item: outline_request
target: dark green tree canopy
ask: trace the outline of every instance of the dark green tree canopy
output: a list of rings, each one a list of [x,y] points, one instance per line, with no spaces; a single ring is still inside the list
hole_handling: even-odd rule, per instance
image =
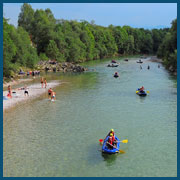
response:
[[[38,56],[44,60],[47,59],[55,59],[58,61],[64,61],[79,62],[96,59],[121,55],[125,55],[158,53],[158,56],[164,59],[164,61],[170,67],[171,63],[172,58],[174,68],[177,61],[175,59],[177,52],[177,19],[172,22],[172,27],[169,29],[158,29],[148,30],[141,28],[133,28],[129,26],[116,26],[110,25],[107,27],[96,25],[94,21],[89,22],[85,20],[78,21],[74,20],[69,21],[62,19],[55,19],[53,13],[49,8],[44,10],[41,9],[33,10],[30,4],[24,3],[21,8],[21,11],[18,18],[18,28],[8,24],[7,20],[3,18],[3,45],[4,67],[5,74],[9,69],[9,73],[14,66],[23,66],[34,67],[34,66],[38,60]]]

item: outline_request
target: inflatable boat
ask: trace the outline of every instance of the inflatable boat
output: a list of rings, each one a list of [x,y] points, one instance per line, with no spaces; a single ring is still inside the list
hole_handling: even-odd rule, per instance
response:
[[[115,138],[117,141],[117,143],[116,148],[109,149],[108,145],[107,144],[109,137],[108,135],[107,137],[104,141],[102,148],[102,151],[103,153],[114,154],[119,152],[120,144],[120,143],[119,139],[115,136]]]

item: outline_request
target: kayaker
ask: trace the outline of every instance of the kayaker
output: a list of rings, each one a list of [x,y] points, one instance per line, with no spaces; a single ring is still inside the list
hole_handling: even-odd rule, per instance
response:
[[[113,134],[114,133],[110,133],[110,136],[109,136],[107,144],[109,149],[116,148],[115,144],[114,146],[115,142],[114,144],[115,140],[114,142],[115,138]]]
[[[113,148],[113,137],[112,139],[113,134],[111,132],[107,142],[108,148],[111,149]]]
[[[144,86],[143,86],[139,89],[141,91],[139,92],[144,92]]]
[[[114,129],[111,129],[109,133],[107,135],[104,140],[109,136],[110,136],[111,132],[115,138],[115,136]]]
[[[114,77],[119,77],[118,72],[115,72]]]

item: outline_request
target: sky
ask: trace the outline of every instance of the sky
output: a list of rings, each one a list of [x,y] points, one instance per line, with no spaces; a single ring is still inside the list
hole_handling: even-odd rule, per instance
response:
[[[107,27],[111,24],[115,26],[122,26],[127,25],[136,28],[144,28],[148,29],[157,28],[171,27],[171,23],[177,16],[177,3],[29,3],[35,11],[37,9],[44,9],[50,8],[53,14],[56,19],[75,20],[79,21],[81,20],[85,20],[89,22],[93,20],[95,21],[95,24]],[[9,23],[17,26],[18,16],[20,12],[20,9],[23,4],[21,3],[3,3],[3,16],[10,19]]]

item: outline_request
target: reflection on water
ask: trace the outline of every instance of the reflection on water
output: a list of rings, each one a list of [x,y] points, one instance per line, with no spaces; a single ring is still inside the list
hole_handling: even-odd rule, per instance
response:
[[[102,157],[104,158],[104,162],[105,161],[107,166],[112,166],[117,158],[118,154],[117,153],[115,154],[108,154],[102,153]]]

